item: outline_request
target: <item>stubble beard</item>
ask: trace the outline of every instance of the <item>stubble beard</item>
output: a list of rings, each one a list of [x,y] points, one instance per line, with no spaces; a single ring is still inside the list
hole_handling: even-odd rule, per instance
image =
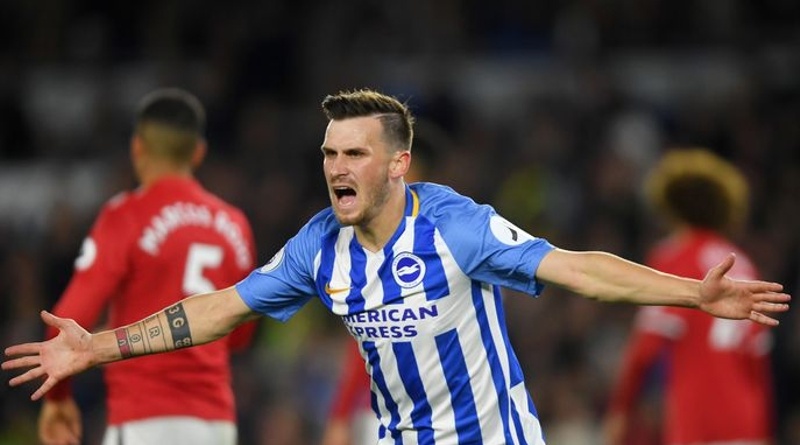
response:
[[[345,216],[338,214],[336,216],[339,223],[345,226],[357,226],[365,228],[382,212],[389,197],[389,182],[383,182],[371,193],[366,197],[367,199],[363,207],[355,214]]]

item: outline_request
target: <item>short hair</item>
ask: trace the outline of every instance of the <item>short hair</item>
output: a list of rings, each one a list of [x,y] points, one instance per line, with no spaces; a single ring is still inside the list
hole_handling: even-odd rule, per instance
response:
[[[199,99],[187,91],[177,88],[162,88],[149,93],[140,100],[135,115],[135,132],[144,139],[149,150],[154,154],[165,157],[177,162],[186,162],[190,160],[198,140],[203,138],[206,121],[205,111]]]
[[[743,223],[748,211],[749,189],[744,176],[735,166],[707,149],[699,148],[673,149],[667,153],[650,173],[645,184],[645,191],[650,202],[656,209],[675,221],[692,226],[723,232],[733,230]]]
[[[377,116],[382,123],[387,142],[391,145],[402,150],[411,150],[413,135],[414,118],[408,106],[395,98],[369,89],[360,89],[352,91],[344,91],[334,95],[329,95],[322,101],[322,108],[328,120],[339,120],[357,117]]]

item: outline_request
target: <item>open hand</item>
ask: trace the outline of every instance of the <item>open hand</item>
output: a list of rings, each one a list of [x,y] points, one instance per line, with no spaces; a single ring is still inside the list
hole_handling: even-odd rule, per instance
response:
[[[748,319],[767,326],[777,326],[779,321],[765,314],[785,312],[789,309],[788,303],[791,298],[788,294],[782,293],[783,285],[771,282],[734,280],[724,275],[732,268],[735,261],[735,254],[730,254],[720,263],[709,271],[700,286],[700,302],[699,307],[706,312],[717,317],[731,319]]]
[[[31,368],[24,373],[9,380],[10,386],[16,386],[40,378],[45,379],[41,386],[32,394],[31,400],[38,400],[58,382],[66,377],[73,375],[89,368],[94,365],[92,350],[92,335],[77,324],[74,320],[57,317],[46,311],[41,311],[41,318],[48,325],[59,329],[60,333],[50,341],[26,343],[8,347],[5,351],[6,356],[15,357],[2,363],[2,370]]]

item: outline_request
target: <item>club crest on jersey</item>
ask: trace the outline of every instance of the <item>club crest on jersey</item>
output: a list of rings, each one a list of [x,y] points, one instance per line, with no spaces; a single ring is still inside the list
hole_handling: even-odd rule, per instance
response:
[[[392,273],[394,278],[398,285],[404,288],[411,288],[418,285],[423,279],[425,274],[426,268],[425,263],[417,256],[408,252],[402,252],[395,257],[392,264]]]
[[[260,273],[266,273],[270,272],[278,267],[282,261],[284,254],[284,249],[286,248],[281,248],[265,265],[260,268]]]

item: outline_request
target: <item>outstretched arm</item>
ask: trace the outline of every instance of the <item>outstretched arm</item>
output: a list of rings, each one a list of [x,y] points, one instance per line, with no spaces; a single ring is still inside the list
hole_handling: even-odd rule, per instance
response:
[[[779,321],[765,314],[788,311],[790,296],[781,292],[783,288],[781,284],[761,281],[744,281],[731,279],[725,275],[735,263],[735,256],[731,254],[709,271],[703,281],[667,274],[604,252],[577,252],[555,249],[543,258],[536,273],[538,279],[561,286],[584,296],[604,301],[633,303],[643,305],[681,306],[700,309],[716,317],[732,319],[747,319],[769,326],[776,326]]]
[[[138,322],[112,330],[91,334],[72,320],[57,317],[43,310],[41,315],[44,322],[60,331],[56,337],[48,341],[22,344],[9,347],[5,352],[7,356],[16,357],[2,363],[3,370],[30,368],[24,373],[11,379],[9,383],[14,386],[39,378],[46,379],[30,398],[36,401],[62,379],[98,365],[138,356],[159,353],[210,342],[222,337],[241,324],[257,315],[243,302],[234,286],[215,292],[189,297]]]

